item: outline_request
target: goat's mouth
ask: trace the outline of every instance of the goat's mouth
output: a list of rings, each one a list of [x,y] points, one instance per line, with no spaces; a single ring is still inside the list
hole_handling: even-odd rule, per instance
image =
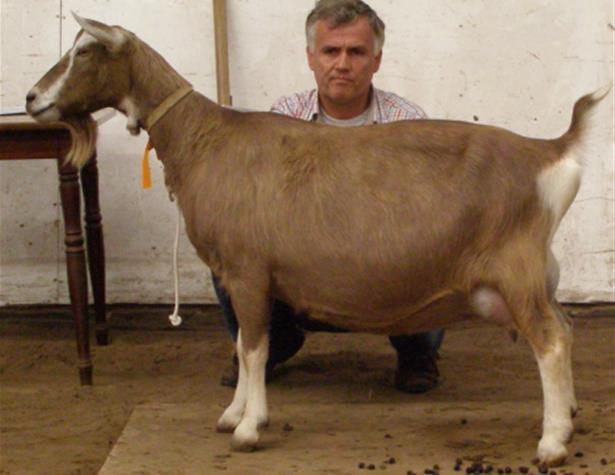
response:
[[[27,107],[27,111],[31,117],[37,120],[42,121],[49,121],[58,120],[60,115],[58,110],[52,111],[52,109],[57,105],[53,102],[42,108],[35,110],[29,105]],[[51,114],[45,114],[51,111]]]

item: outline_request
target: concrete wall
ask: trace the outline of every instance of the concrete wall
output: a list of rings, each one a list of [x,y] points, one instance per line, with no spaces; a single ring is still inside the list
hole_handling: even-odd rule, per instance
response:
[[[568,127],[572,104],[580,96],[613,80],[613,3],[608,0],[516,0],[473,0],[462,2],[443,0],[371,0],[388,26],[383,65],[374,82],[378,87],[396,92],[420,104],[431,117],[466,120],[503,126],[523,134],[541,137],[557,137]],[[29,87],[69,48],[78,29],[69,12],[127,27],[159,51],[204,94],[216,98],[212,8],[210,0],[1,0],[1,107],[20,106]],[[170,302],[172,298],[171,252],[176,211],[164,190],[160,164],[153,160],[154,189],[140,190],[140,158],[147,136],[132,138],[125,130],[125,119],[118,115],[101,129],[99,146],[102,211],[106,242],[109,302]],[[54,162],[50,161],[0,162],[0,304],[59,303],[68,302],[63,251],[63,234]],[[314,86],[304,58],[303,21],[314,0],[229,0],[228,7],[232,96],[236,106],[265,110],[279,96]],[[614,230],[613,93],[602,105],[596,117],[598,125],[592,132],[584,183],[557,236],[554,248],[563,268],[559,297],[567,302],[614,301]],[[189,302],[215,301],[207,271],[183,238],[180,258],[183,301]]]

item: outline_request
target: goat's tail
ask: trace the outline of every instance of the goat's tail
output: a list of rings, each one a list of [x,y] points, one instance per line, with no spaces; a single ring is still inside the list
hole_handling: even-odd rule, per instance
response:
[[[583,136],[590,123],[590,111],[610,92],[611,84],[581,98],[574,105],[571,124],[567,132],[555,141],[563,159],[539,176],[538,186],[544,206],[551,211],[553,220],[549,239],[550,243],[564,215],[572,203],[579,189],[582,171],[581,153],[568,153],[583,143]]]
[[[586,95],[577,100],[573,109],[571,124],[567,132],[559,139],[564,145],[566,149],[580,142],[589,124],[590,112],[600,101],[606,97],[612,88],[612,83],[609,84],[592,93]]]

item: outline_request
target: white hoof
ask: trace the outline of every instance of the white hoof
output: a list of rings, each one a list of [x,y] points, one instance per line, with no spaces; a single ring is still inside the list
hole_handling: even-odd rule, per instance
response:
[[[539,463],[547,465],[549,467],[556,467],[562,465],[566,460],[568,452],[564,444],[555,438],[547,437],[543,437],[540,441],[538,447],[537,456],[539,460]]]
[[[258,430],[254,427],[250,427],[247,423],[238,425],[233,434],[231,441],[231,448],[234,450],[244,452],[248,452],[256,450],[259,437]]]
[[[226,433],[230,433],[234,431],[238,427],[240,423],[242,418],[242,414],[227,409],[220,418],[217,423],[216,428],[218,432]]]

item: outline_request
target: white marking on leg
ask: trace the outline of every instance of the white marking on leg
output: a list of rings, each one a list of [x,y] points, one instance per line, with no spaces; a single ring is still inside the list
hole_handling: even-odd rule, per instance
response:
[[[269,337],[266,333],[261,339],[256,349],[245,354],[245,360],[247,368],[247,399],[244,414],[240,423],[235,430],[232,439],[232,447],[237,450],[254,450],[259,439],[258,429],[268,423],[268,413],[266,396],[265,375],[265,369],[268,356],[269,342]]]
[[[236,347],[236,351],[239,362],[239,375],[232,402],[226,409],[220,418],[217,423],[217,431],[222,432],[233,432],[241,421],[244,414],[247,398],[248,379],[241,337],[241,331],[239,329]]]
[[[566,339],[563,345],[563,351],[565,352],[566,370],[566,378],[564,381],[567,387],[567,392],[569,401],[570,411],[573,418],[577,413],[578,405],[575,393],[572,366],[572,355],[573,333],[572,323],[565,313],[565,311],[556,303],[554,308],[566,334]]]
[[[564,462],[567,455],[566,443],[572,434],[573,428],[571,417],[571,401],[574,397],[572,387],[569,352],[570,345],[564,341],[558,340],[554,346],[548,349],[541,355],[536,355],[542,383],[544,400],[543,434],[538,446],[538,457],[541,462],[551,466],[557,466]]]

